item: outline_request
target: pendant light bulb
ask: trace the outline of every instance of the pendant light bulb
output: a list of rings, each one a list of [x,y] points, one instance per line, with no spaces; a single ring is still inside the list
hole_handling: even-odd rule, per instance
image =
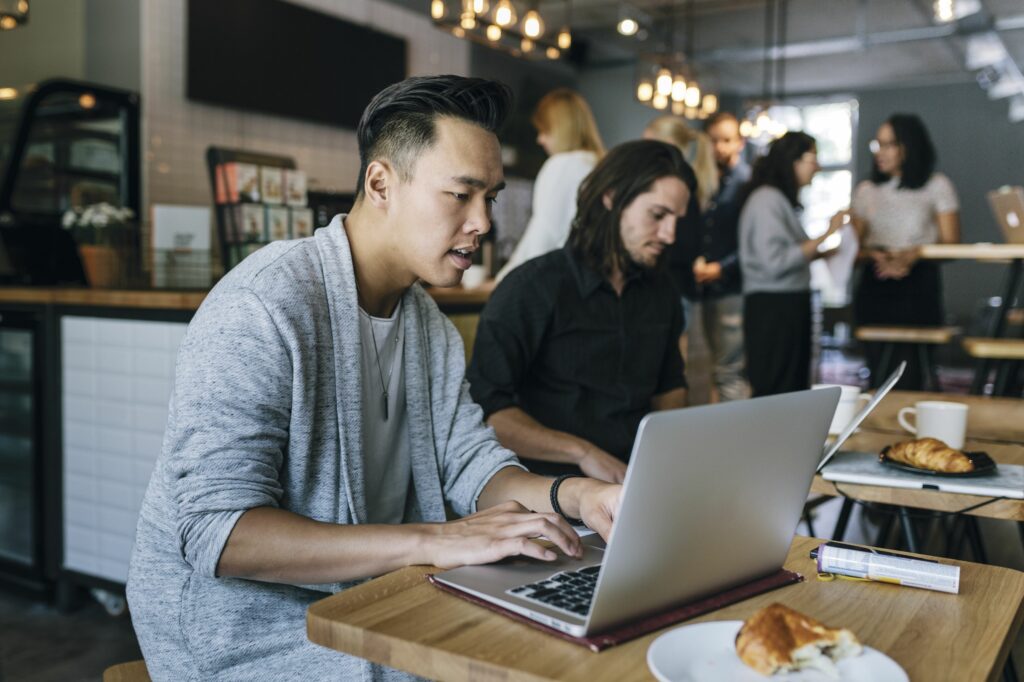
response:
[[[677,77],[673,82],[671,88],[671,99],[675,102],[682,102],[685,98],[687,87],[685,80],[681,77]]]
[[[486,37],[492,42],[496,42],[500,40],[502,35],[502,31],[500,27],[495,24],[489,24],[486,30]]]
[[[639,31],[639,25],[637,21],[630,17],[625,17],[618,22],[617,26],[617,30],[621,35],[628,36],[633,36]]]
[[[659,92],[653,96],[652,101],[654,108],[661,110],[667,108],[669,101],[667,96]]]
[[[534,43],[529,37],[525,37],[521,39],[520,47],[523,53],[527,53],[532,51],[534,47]]]
[[[494,23],[500,27],[505,28],[515,23],[517,19],[516,11],[510,0],[499,0],[494,9]]]
[[[659,70],[656,80],[656,88],[657,94],[667,97],[671,94],[673,81],[671,70],[663,68]]]
[[[486,13],[489,8],[489,4],[488,0],[471,0],[471,8],[473,12],[477,15],[482,15]]]
[[[558,47],[562,50],[567,50],[571,47],[572,41],[572,36],[568,26],[564,26],[558,34],[557,39]]]
[[[444,0],[432,0],[430,9],[431,13],[431,17],[435,20],[439,20],[443,18],[445,14],[445,5]]]
[[[470,11],[464,11],[461,16],[460,21],[460,27],[465,30],[473,30],[476,26],[476,17],[474,13]]]
[[[637,99],[641,102],[649,102],[652,98],[654,94],[654,87],[652,83],[646,80],[640,82],[637,87]]]
[[[702,103],[702,111],[708,114],[708,115],[713,114],[718,110],[718,99],[716,95],[712,94],[705,94]]]
[[[544,26],[543,21],[539,13],[536,9],[531,9],[525,14],[522,24],[523,32],[529,39],[537,39],[544,33]]]
[[[701,92],[698,84],[694,82],[687,88],[684,100],[687,107],[698,107],[701,102]]]

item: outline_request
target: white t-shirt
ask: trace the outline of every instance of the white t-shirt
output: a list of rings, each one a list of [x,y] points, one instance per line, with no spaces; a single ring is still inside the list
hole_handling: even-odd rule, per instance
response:
[[[949,179],[943,173],[934,173],[922,187],[917,189],[898,188],[900,178],[896,177],[877,185],[869,181],[860,182],[855,190],[851,206],[852,212],[868,224],[865,246],[882,248],[901,249],[921,245],[938,243],[940,237],[936,218],[938,214],[948,213],[959,209],[958,199],[955,188]]]
[[[402,523],[411,479],[411,467],[404,371],[404,334],[402,328],[400,302],[391,318],[374,318],[360,308],[360,338],[362,345],[361,373],[363,392],[362,415],[362,453],[367,516],[367,523],[394,524]],[[382,376],[388,387],[388,414],[386,420],[383,401]],[[373,350],[375,338],[377,353]]]
[[[590,151],[579,150],[555,154],[548,158],[541,168],[534,183],[531,219],[509,260],[495,278],[499,281],[513,269],[528,260],[562,247],[566,243],[576,211],[578,190],[581,183],[597,163],[597,155]]]

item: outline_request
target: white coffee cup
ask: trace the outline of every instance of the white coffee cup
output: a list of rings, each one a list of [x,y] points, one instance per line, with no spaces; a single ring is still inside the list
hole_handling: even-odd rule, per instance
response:
[[[837,387],[841,389],[841,396],[829,428],[829,435],[838,435],[846,428],[863,405],[861,401],[868,401],[872,396],[866,393],[862,394],[860,388],[856,386],[833,384],[815,384],[813,389]]]
[[[968,412],[968,406],[962,403],[943,401],[919,401],[912,407],[902,408],[896,417],[901,427],[920,438],[930,437],[940,440],[953,449],[962,449],[964,445]],[[915,415],[915,424],[911,424],[906,418],[911,414]]]
[[[463,287],[470,289],[478,287],[485,281],[487,274],[485,267],[481,265],[471,265],[463,274],[461,282]]]

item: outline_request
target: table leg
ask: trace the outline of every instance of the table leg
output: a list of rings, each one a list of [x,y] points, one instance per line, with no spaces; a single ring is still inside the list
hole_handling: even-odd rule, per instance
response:
[[[990,328],[989,337],[999,338],[1004,335],[1008,313],[1012,307],[1024,275],[1024,261],[1016,259],[1011,262],[999,308]],[[984,394],[984,386],[987,381],[991,363],[988,359],[978,359],[976,363],[975,376],[970,390],[971,394],[980,395]]]
[[[900,524],[907,550],[913,553],[918,553],[919,551],[917,540],[909,513],[905,507],[899,507],[898,512]]]
[[[977,518],[966,514],[964,519],[967,536],[971,546],[975,561],[981,563],[987,564],[987,556],[984,547]]]
[[[850,515],[854,506],[853,500],[844,497],[842,507],[832,535],[832,539],[837,542],[842,541],[846,531]],[[1024,521],[1021,525],[1022,541],[1024,541]]]

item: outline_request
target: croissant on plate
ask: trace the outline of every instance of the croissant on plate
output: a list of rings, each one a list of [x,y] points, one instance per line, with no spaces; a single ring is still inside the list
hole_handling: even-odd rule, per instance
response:
[[[968,473],[975,470],[975,462],[963,452],[949,447],[943,441],[933,438],[922,438],[897,443],[887,448],[882,457],[909,466],[944,473]]]
[[[737,635],[735,642],[737,653],[744,663],[764,675],[801,670],[807,668],[816,669],[834,678],[839,678],[835,662],[843,658],[860,654],[863,646],[850,630],[829,628],[812,617],[778,603],[774,603],[755,612],[743,625]]]

